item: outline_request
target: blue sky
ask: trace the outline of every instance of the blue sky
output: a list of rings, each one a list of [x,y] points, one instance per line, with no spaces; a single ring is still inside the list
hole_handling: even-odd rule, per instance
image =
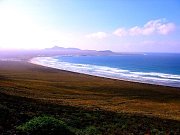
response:
[[[75,47],[83,49],[110,50],[122,52],[180,52],[180,12],[178,12],[180,5],[180,0],[153,0],[149,1],[143,0],[0,0],[0,48],[27,48],[25,49],[34,48],[44,48],[56,45],[66,47]]]

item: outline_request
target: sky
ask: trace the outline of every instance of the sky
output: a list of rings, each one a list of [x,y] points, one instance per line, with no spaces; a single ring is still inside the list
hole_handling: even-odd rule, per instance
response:
[[[81,49],[106,50],[111,50],[117,52],[180,52],[180,0],[150,0],[152,1],[144,0],[0,0],[0,49],[38,49],[47,48],[55,46],[80,48]]]

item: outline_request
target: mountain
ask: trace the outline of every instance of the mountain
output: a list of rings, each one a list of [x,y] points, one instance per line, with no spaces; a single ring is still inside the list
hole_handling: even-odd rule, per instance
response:
[[[45,50],[58,51],[82,51],[80,49],[76,48],[67,48],[56,46],[55,46],[51,48],[46,48]]]
[[[105,50],[101,51],[91,50],[83,50],[76,48],[67,48],[56,46],[55,46],[51,48],[47,48],[43,50],[42,49],[42,54],[47,55],[118,55],[121,53],[117,53],[110,51],[112,50]]]
[[[34,57],[41,57],[39,56],[49,57],[59,55],[79,55],[88,56],[88,55],[92,56],[99,55],[97,56],[104,55],[120,55],[123,53],[116,53],[109,50],[98,51],[94,50],[83,50],[76,48],[67,48],[56,46],[55,46],[51,48],[48,48],[40,50],[5,50],[0,50],[0,59],[9,58],[13,58],[22,59],[20,60],[28,59]]]

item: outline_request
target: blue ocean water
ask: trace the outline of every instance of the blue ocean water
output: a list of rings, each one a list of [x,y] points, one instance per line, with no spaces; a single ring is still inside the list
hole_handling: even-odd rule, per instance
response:
[[[180,54],[156,53],[149,53],[145,54],[126,54],[114,56],[59,56],[47,58],[36,58],[36,63],[40,63],[42,65],[70,71],[99,76],[124,80],[129,80],[131,81],[147,83],[161,85],[177,87],[180,87]]]

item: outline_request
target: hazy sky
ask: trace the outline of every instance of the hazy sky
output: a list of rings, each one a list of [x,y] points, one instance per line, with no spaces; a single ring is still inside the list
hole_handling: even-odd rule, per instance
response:
[[[4,48],[8,48],[12,49],[17,48],[23,48],[27,49],[32,48],[42,48],[51,47],[55,45],[65,47],[74,47],[84,49],[91,49],[104,50],[108,49],[120,52],[180,52],[180,0],[105,0],[0,0],[0,49]]]

